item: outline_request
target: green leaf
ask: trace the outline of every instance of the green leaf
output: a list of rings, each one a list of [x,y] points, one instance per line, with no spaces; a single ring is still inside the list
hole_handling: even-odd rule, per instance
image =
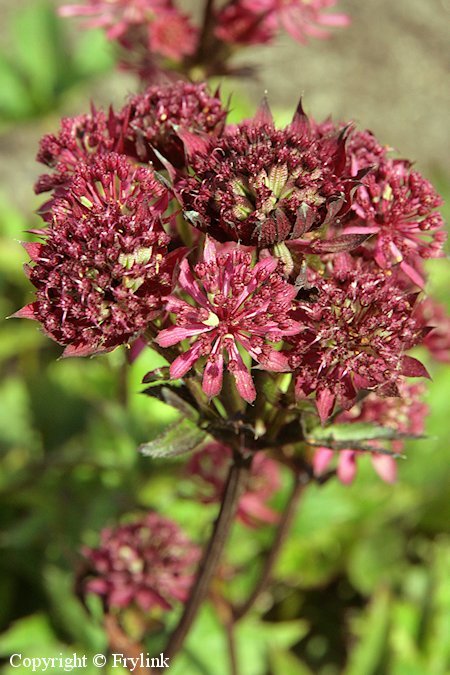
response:
[[[182,419],[174,424],[169,426],[163,433],[153,440],[143,444],[139,448],[139,452],[145,456],[155,458],[172,457],[187,453],[194,449],[204,441],[207,436],[206,432],[200,429],[192,422],[186,419]]]
[[[270,659],[271,671],[276,674],[281,673],[284,675],[313,675],[312,671],[295,656],[292,652],[282,649],[277,648],[270,651]]]
[[[0,119],[4,120],[8,120],[27,117],[32,109],[32,104],[30,103],[29,94],[26,83],[21,79],[20,74],[17,69],[4,54],[0,53],[0,90],[2,93],[0,103]]]
[[[363,620],[359,619],[356,631],[359,637],[359,641],[351,654],[349,664],[343,675],[376,675],[385,655],[389,630],[389,622],[391,603],[391,598],[388,589],[382,587],[374,597]]]
[[[49,621],[47,617],[41,614],[35,614],[19,620],[13,623],[7,631],[0,636],[0,656],[7,657],[18,650],[22,650],[30,654],[35,654],[37,649],[39,653],[47,651],[50,648],[54,649],[58,644]]]
[[[64,59],[65,54],[62,49],[58,20],[53,6],[46,2],[37,2],[28,5],[16,15],[12,30],[16,45],[15,58],[23,73],[24,78],[28,85],[29,91],[37,105],[44,110],[49,108],[54,97],[58,78],[58,69]]]
[[[53,612],[58,619],[60,624],[75,641],[79,642],[94,652],[101,652],[107,649],[107,641],[104,631],[101,626],[94,623],[75,596],[73,588],[74,581],[72,575],[67,574],[55,567],[48,567],[44,573],[45,585],[53,605]]]
[[[389,441],[410,438],[421,438],[418,436],[414,436],[397,432],[396,430],[389,427],[383,427],[370,423],[360,422],[331,425],[327,427],[316,427],[310,431],[305,441],[313,446],[323,445],[335,450],[350,449],[389,455],[397,456],[399,454],[380,446],[374,447],[367,443],[380,440]]]
[[[179,387],[160,385],[155,385],[146,389],[143,393],[156,398],[179,411],[181,413],[188,419],[195,422],[199,420],[199,413],[186,399],[189,393],[185,386]],[[186,394],[186,398],[182,396]]]

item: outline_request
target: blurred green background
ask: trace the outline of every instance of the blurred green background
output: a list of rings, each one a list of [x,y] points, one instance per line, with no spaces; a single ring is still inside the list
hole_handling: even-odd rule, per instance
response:
[[[196,505],[186,497],[190,489],[181,475],[183,460],[163,462],[138,457],[136,446],[153,437],[175,417],[170,409],[142,395],[141,377],[161,360],[148,351],[129,368],[123,351],[95,359],[58,361],[61,350],[44,337],[32,322],[4,321],[0,324],[0,519],[0,658],[5,658],[4,673],[13,673],[6,658],[14,651],[30,656],[102,652],[106,647],[98,606],[88,615],[72,589],[82,545],[96,545],[100,528],[116,523],[121,516],[153,508],[177,520],[193,538],[201,542],[216,508]],[[356,482],[349,488],[335,482],[309,488],[276,570],[276,584],[259,600],[257,612],[238,626],[238,658],[242,675],[445,675],[450,672],[450,418],[450,377],[448,369],[427,361],[432,377],[427,398],[430,409],[426,440],[409,443],[396,486],[383,485],[363,459]],[[261,63],[259,81],[226,83],[225,90],[237,90],[232,106],[234,118],[252,113],[265,88],[279,120],[285,120],[302,92],[308,110],[317,117],[353,118],[409,157],[418,159],[419,167],[450,200],[448,153],[445,20],[449,15],[448,1],[343,0],[340,6],[353,16],[353,26],[330,41],[302,48],[285,39],[271,49],[258,49],[239,58]],[[115,73],[113,52],[99,33],[77,31],[77,24],[56,19],[51,2],[1,1],[0,58],[0,289],[0,316],[6,317],[31,299],[31,289],[20,267],[27,258],[19,243],[38,221],[33,214],[39,203],[31,189],[41,169],[34,161],[39,136],[57,129],[60,115],[87,111],[90,103],[120,102],[137,85],[131,76]],[[228,672],[225,639],[210,608],[205,607],[190,637],[186,654],[170,669],[174,674],[224,675]],[[243,575],[232,591],[245,594],[259,573],[259,559],[273,534],[269,526],[249,533],[237,525],[228,550],[229,561],[243,568]],[[429,264],[431,292],[450,309],[448,261],[444,259]],[[281,508],[287,495],[280,492],[276,505]]]

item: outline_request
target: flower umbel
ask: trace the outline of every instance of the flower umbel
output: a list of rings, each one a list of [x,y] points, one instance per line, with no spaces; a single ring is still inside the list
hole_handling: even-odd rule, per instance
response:
[[[295,115],[293,122],[282,130],[276,130],[269,110],[264,104],[256,117],[235,127],[229,127],[220,138],[186,139],[186,147],[189,158],[188,166],[195,176],[180,176],[175,181],[175,187],[187,215],[198,228],[221,240],[233,239],[247,245],[269,246],[278,242],[303,236],[305,232],[316,229],[331,219],[342,219],[349,210],[351,189],[356,183],[346,168],[347,163],[344,134],[337,134],[333,137],[318,138],[300,106]]]
[[[183,143],[177,133],[178,129],[190,132],[202,132],[207,134],[218,135],[222,132],[227,112],[223,107],[218,94],[211,95],[204,83],[198,84],[178,81],[173,83],[149,87],[144,93],[134,96],[122,112],[122,117],[128,121],[126,140],[129,154],[134,155],[141,161],[153,161],[156,165],[160,164],[153,150],[156,150],[176,167],[184,166],[185,162]]]
[[[249,13],[253,14],[256,32],[259,23],[255,20],[259,17],[262,25],[259,29],[260,33],[264,28],[267,33],[270,29],[274,34],[278,25],[285,30],[298,42],[304,44],[309,37],[327,39],[331,34],[325,27],[349,26],[350,20],[346,14],[338,13],[329,14],[322,11],[336,5],[336,0],[238,0],[237,6],[240,10],[240,15],[236,12],[238,19],[243,14],[246,18]]]
[[[83,16],[88,17],[87,25],[91,27],[100,27],[104,29],[108,38],[112,40],[116,40],[127,49],[137,48],[140,44],[144,44],[149,51],[168,58],[177,59],[194,51],[197,40],[197,30],[192,26],[188,17],[175,8],[172,0],[88,0],[84,5],[65,5],[59,10],[60,15],[68,17],[75,16]]]
[[[90,566],[90,572],[84,583],[84,590],[102,596],[108,609],[121,609],[134,604],[146,611],[155,609],[168,611],[175,602],[185,602],[192,581],[195,565],[199,558],[199,549],[182,533],[177,524],[151,511],[141,519],[115,528],[102,530],[99,548],[86,548],[83,552]]]
[[[42,193],[67,184],[80,163],[90,163],[98,155],[120,150],[122,129],[120,121],[111,109],[108,116],[102,111],[92,107],[91,113],[77,116],[72,118],[68,117],[61,120],[61,127],[58,135],[48,134],[42,138],[36,160],[55,170],[53,174],[44,174],[38,180],[35,186],[36,193]]]
[[[348,226],[344,232],[355,234],[372,233],[374,242],[374,259],[381,268],[388,269],[398,264],[405,274],[416,284],[422,287],[424,283],[420,268],[421,260],[442,255],[442,246],[446,236],[442,217],[435,209],[443,203],[431,184],[416,171],[412,170],[409,163],[402,160],[383,161],[374,174],[369,174],[364,180],[364,185],[358,189],[353,207],[356,214],[364,222]]]
[[[353,269],[346,256],[340,256],[344,261],[342,268],[338,270],[336,265],[332,276],[323,278],[319,275],[311,274],[312,283],[318,290],[317,301],[313,303],[302,303],[294,316],[304,324],[304,330],[292,339],[293,349],[288,353],[292,367],[296,372],[296,394],[301,398],[315,392],[317,410],[323,422],[332,412],[336,399],[345,410],[353,405],[358,391],[362,389],[383,389],[391,395],[398,395],[396,384],[401,374],[409,376],[427,376],[427,371],[419,362],[405,355],[405,351],[419,343],[423,335],[422,326],[414,310],[417,296],[408,296],[397,287],[394,281],[385,275],[360,266]]]
[[[34,264],[28,267],[29,278],[36,288],[36,300],[14,316],[40,320],[46,333],[65,347],[64,356],[85,355],[109,350],[139,334],[162,308],[163,297],[171,291],[171,272],[167,249],[169,238],[161,228],[161,216],[167,207],[168,193],[155,179],[151,169],[133,167],[126,158],[112,153],[99,157],[90,165],[80,165],[63,195],[52,203],[52,222],[45,234],[45,242],[24,244]]]
[[[161,347],[169,347],[187,339],[195,338],[191,347],[170,365],[171,378],[179,378],[186,374],[201,357],[207,357],[203,377],[203,390],[211,398],[221,393],[225,353],[228,358],[227,367],[234,377],[239,393],[245,401],[254,402],[256,392],[249,370],[240,353],[238,345],[254,360],[268,371],[284,371],[287,366],[287,358],[274,349],[273,344],[281,341],[284,336],[295,335],[300,329],[300,324],[290,318],[292,302],[296,294],[295,287],[287,283],[276,271],[278,262],[269,256],[253,265],[251,253],[236,246],[221,253],[216,243],[207,238],[203,259],[192,271],[187,261],[183,260],[180,266],[179,285],[194,305],[173,295],[167,301],[167,309],[175,315],[176,324],[161,331],[156,340]]]

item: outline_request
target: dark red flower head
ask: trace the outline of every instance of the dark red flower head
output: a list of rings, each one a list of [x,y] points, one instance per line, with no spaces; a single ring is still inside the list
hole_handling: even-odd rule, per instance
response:
[[[175,523],[151,511],[141,519],[112,529],[102,530],[100,547],[94,549],[86,548],[83,552],[90,566],[90,574],[84,584],[85,590],[99,595],[103,598],[108,609],[121,609],[134,604],[146,611],[154,609],[170,610],[174,602],[185,602],[193,579],[194,567],[199,558],[199,549],[191,543]]]
[[[30,279],[36,288],[36,300],[15,315],[40,321],[45,332],[56,341],[66,347],[64,355],[85,355],[108,350],[126,342],[144,330],[148,323],[162,308],[163,296],[170,292],[171,284],[170,258],[166,257],[169,238],[161,228],[161,215],[167,207],[168,193],[155,179],[151,169],[133,167],[125,158],[113,153],[96,158],[91,165],[79,165],[63,196],[53,201],[52,212],[53,219],[45,235],[45,242],[25,244],[33,263],[28,269]]]
[[[45,135],[40,142],[40,146],[36,160],[55,170],[53,174],[43,174],[38,180],[35,186],[36,193],[46,192],[66,184],[71,178],[80,163],[89,163],[98,155],[120,150],[121,136],[122,131],[120,122],[111,109],[108,116],[103,111],[93,108],[91,113],[70,118],[63,118],[61,122],[61,128],[58,135],[50,134]]]
[[[198,31],[192,24],[190,16],[182,13],[174,6],[173,0],[88,0],[84,5],[67,5],[60,8],[59,14],[66,17],[75,16],[85,16],[90,18],[85,25],[91,27],[100,27],[104,29],[108,38],[117,42],[126,50],[130,51],[132,57],[139,56],[143,49],[151,54],[176,60],[180,60],[184,56],[193,53],[197,45]]]
[[[179,285],[189,298],[190,303],[173,295],[167,301],[167,309],[174,314],[176,324],[161,331],[156,340],[161,347],[168,347],[193,338],[192,346],[171,364],[170,371],[171,377],[176,379],[184,376],[200,358],[207,357],[203,377],[203,389],[210,398],[221,392],[225,364],[224,355],[228,358],[227,367],[234,377],[239,394],[248,402],[253,402],[257,394],[248,367],[244,362],[238,345],[253,359],[268,371],[283,371],[288,367],[286,358],[274,349],[273,343],[280,342],[284,336],[293,335],[300,330],[300,324],[290,318],[293,300],[297,292],[296,288],[288,283],[276,271],[279,262],[270,256],[252,265],[252,254],[236,246],[222,253],[213,240],[207,239],[202,260],[192,271],[186,259],[180,265]]]
[[[360,220],[345,229],[346,233],[359,234],[370,233],[374,235],[370,241],[373,245],[373,256],[378,265],[385,270],[398,264],[405,274],[416,284],[422,287],[424,282],[420,269],[422,259],[442,256],[442,247],[446,237],[442,216],[435,209],[442,204],[442,200],[433,187],[420,173],[411,169],[410,163],[402,160],[389,160],[381,163],[377,169],[364,178],[364,185],[358,189],[353,208]]]
[[[227,112],[223,107],[218,94],[210,95],[206,84],[195,84],[182,81],[177,82],[148,88],[145,92],[132,98],[129,104],[122,112],[122,117],[127,119],[127,150],[142,161],[154,161],[156,165],[161,166],[152,150],[155,149],[175,166],[180,167],[185,164],[183,144],[177,133],[178,129],[191,132],[201,132],[215,136],[222,132]]]
[[[277,242],[300,237],[309,230],[318,228],[331,217],[342,219],[350,204],[350,194],[354,181],[346,168],[347,162],[344,133],[330,138],[318,138],[311,128],[306,117],[300,107],[291,124],[282,130],[275,129],[269,110],[263,106],[256,118],[230,128],[219,138],[185,138],[190,168],[194,175],[179,177],[176,187],[187,217],[198,227],[220,240],[232,239],[247,245],[269,246]]]
[[[420,342],[423,336],[423,329],[414,307],[417,296],[406,296],[386,274],[365,269],[361,266],[353,269],[343,265],[340,270],[328,278],[314,273],[309,274],[311,281],[318,290],[316,303],[301,303],[295,317],[304,324],[304,330],[292,339],[293,349],[289,354],[291,366],[296,372],[296,392],[298,397],[305,397],[314,392],[318,411],[322,420],[326,420],[331,413],[336,401],[346,410],[353,405],[358,391],[363,389],[378,390],[388,395],[397,395],[396,384],[402,374],[409,376],[426,376],[427,372],[423,365],[404,352]]]
[[[382,146],[372,132],[368,130],[361,130],[353,127],[348,130],[346,146],[351,174],[355,176],[362,170],[376,167],[387,158],[388,152],[392,149],[388,146]],[[348,124],[341,122],[335,123],[330,117],[324,121],[318,123],[311,119],[311,124],[314,132],[318,138],[324,138],[333,137],[338,133],[343,132]]]

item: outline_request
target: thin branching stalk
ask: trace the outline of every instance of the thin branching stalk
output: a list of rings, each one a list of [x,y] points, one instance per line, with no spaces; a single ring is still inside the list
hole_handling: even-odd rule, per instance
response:
[[[207,595],[212,578],[216,571],[222,555],[235,515],[241,494],[246,482],[251,463],[251,457],[245,457],[236,450],[225,487],[221,505],[211,536],[200,563],[198,572],[182,615],[177,626],[169,639],[164,655],[169,658],[173,658],[180,650],[203,602]]]
[[[133,641],[122,629],[116,617],[109,613],[105,615],[104,624],[108,640],[109,648],[111,653],[119,653],[132,661],[136,664],[133,671],[136,675],[154,675],[155,671],[151,668],[140,665],[141,656],[146,654],[146,650],[144,646],[139,643]]]
[[[237,655],[235,635],[235,621],[231,618],[226,625],[226,633],[228,649],[230,670],[230,675],[239,675]]]
[[[304,488],[308,480],[304,473],[295,474],[294,482],[291,493],[280,521],[277,528],[276,535],[265,559],[263,568],[251,593],[245,602],[240,606],[234,609],[233,613],[235,621],[239,621],[248,613],[267,586],[270,580],[274,566],[284,543],[289,533],[291,525],[297,510],[298,503]]]

